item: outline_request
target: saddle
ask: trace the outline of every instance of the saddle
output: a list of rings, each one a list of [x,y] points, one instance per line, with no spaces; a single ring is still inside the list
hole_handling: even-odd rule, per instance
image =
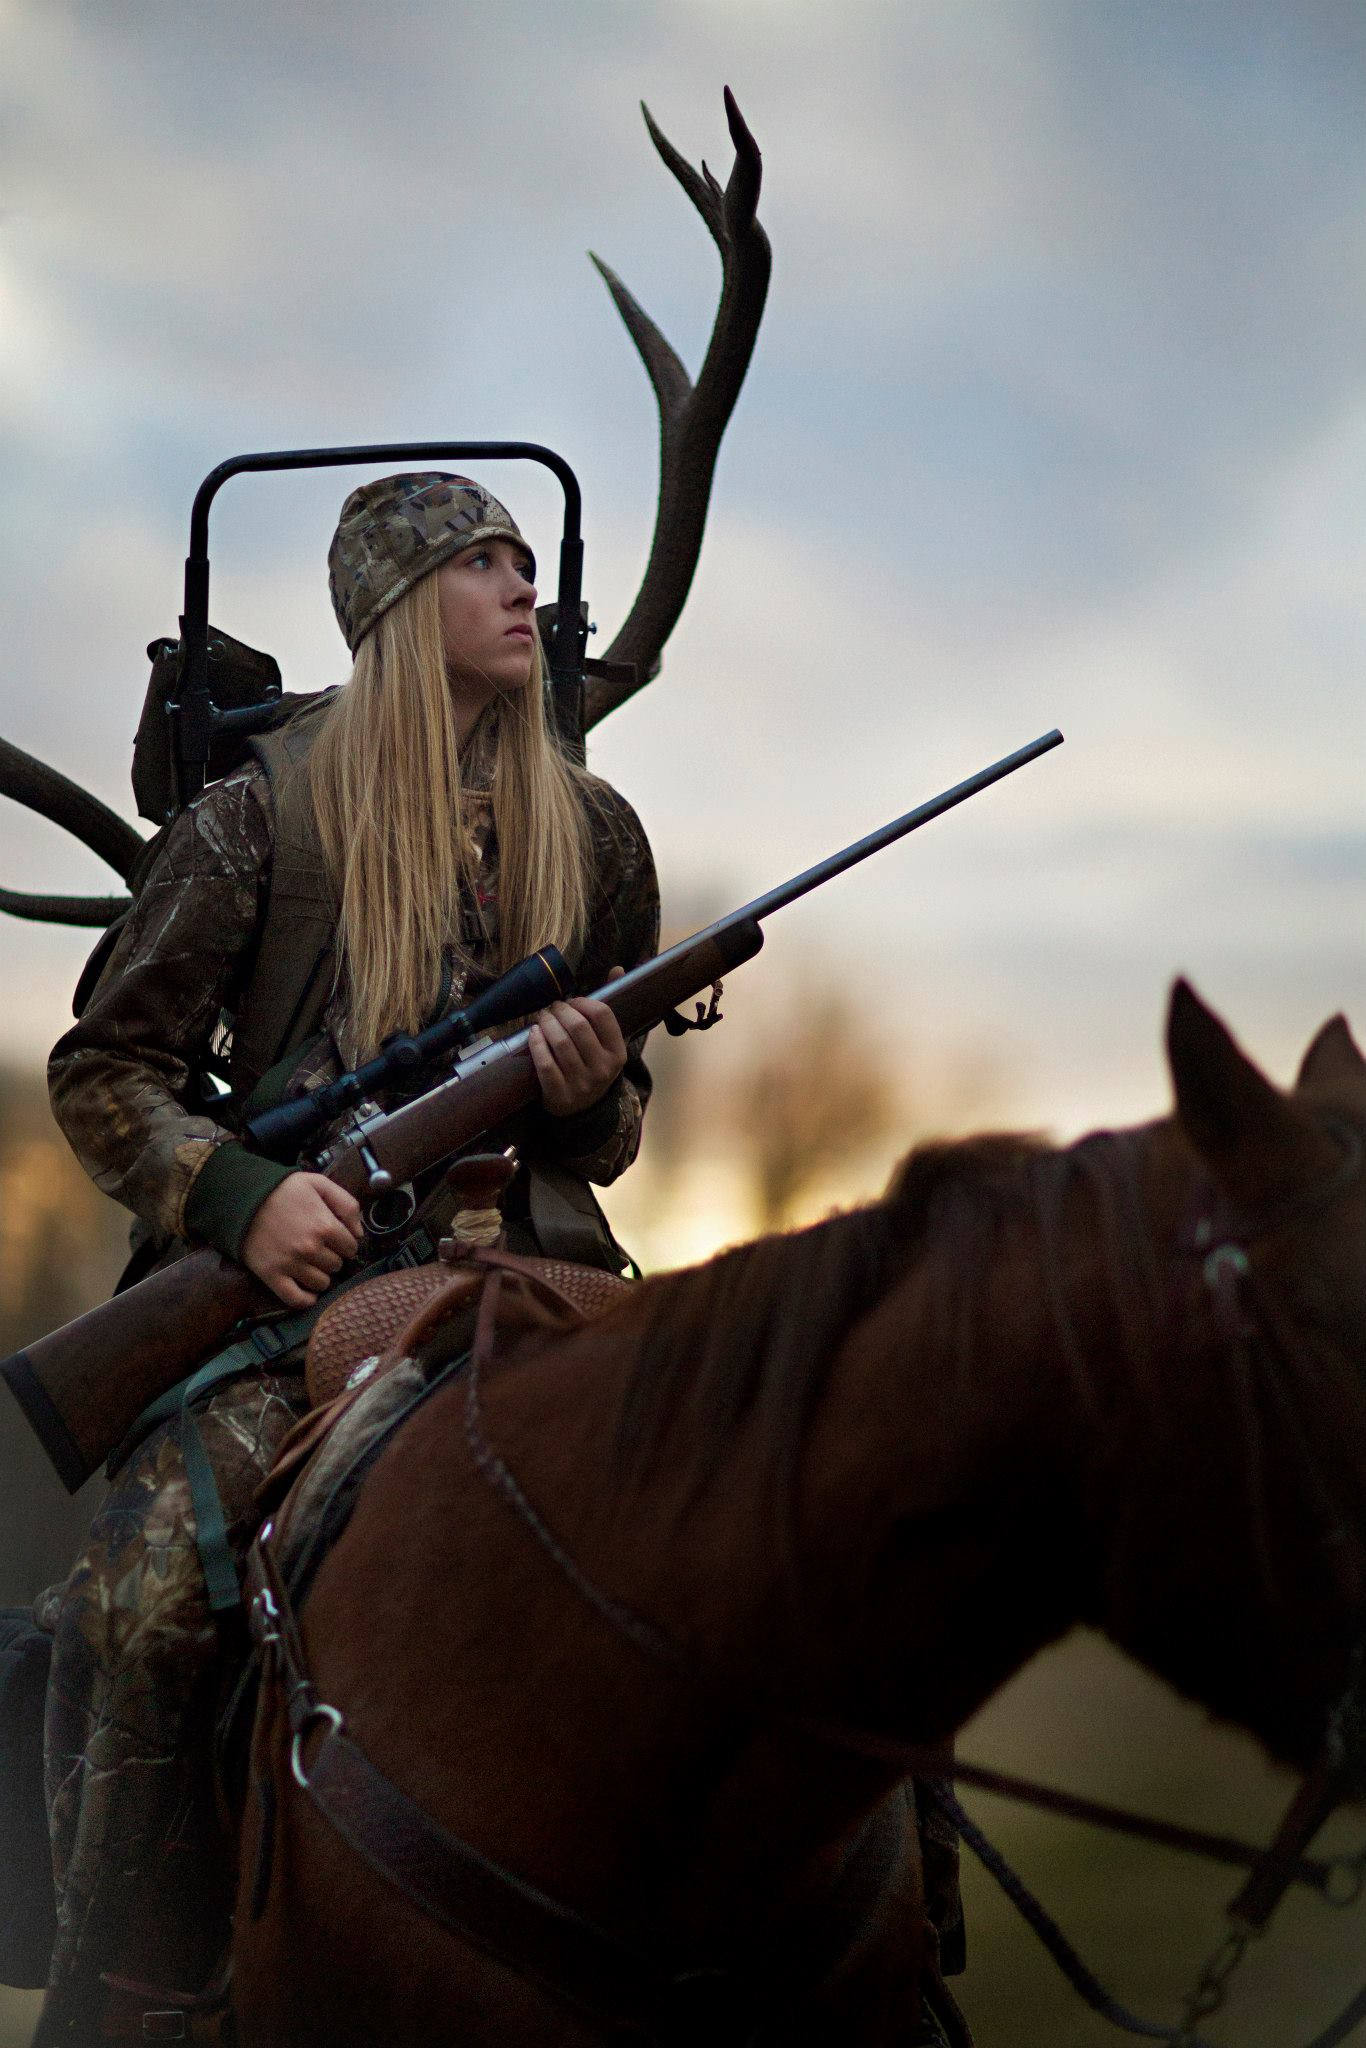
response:
[[[485,1291],[497,1275],[496,1312],[489,1323],[488,1340],[529,1331],[570,1331],[605,1313],[631,1290],[631,1283],[597,1267],[536,1257],[445,1237],[434,1263],[361,1281],[316,1320],[302,1364],[310,1410],[292,1429],[256,1495],[263,1513],[281,1514],[288,1496],[291,1532],[297,1541],[300,1502],[293,1499],[297,1482],[354,1407],[401,1366],[404,1385],[416,1378],[419,1390],[472,1347]],[[390,1400],[364,1401],[376,1430],[358,1427],[359,1414],[345,1432],[344,1464],[350,1471],[369,1459],[377,1431],[388,1437],[396,1420]]]

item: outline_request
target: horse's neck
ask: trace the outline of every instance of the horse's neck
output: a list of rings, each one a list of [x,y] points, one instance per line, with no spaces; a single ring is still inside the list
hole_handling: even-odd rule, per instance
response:
[[[1037,1650],[1079,1621],[1094,1625],[1187,1692],[1253,1727],[1286,1754],[1303,1748],[1338,1663],[1346,1596],[1324,1564],[1323,1460],[1361,1455],[1334,1445],[1316,1407],[1313,1363],[1248,1353],[1221,1334],[1195,1260],[1179,1249],[1193,1219],[1193,1157],[1165,1126],[1021,1163],[950,1171],[904,1241],[881,1299],[852,1326],[814,1382],[793,1385],[775,1360],[732,1416],[716,1469],[688,1457],[699,1405],[686,1377],[675,1384],[667,1450],[643,1480],[624,1478],[612,1445],[651,1297],[599,1336],[590,1330],[564,1350],[553,1374],[529,1370],[512,1458],[588,1575],[658,1626],[738,1697],[779,1693],[796,1708],[929,1744],[945,1737]],[[778,1470],[774,1450],[792,1413],[811,1407],[795,1473]],[[789,1285],[812,1285],[821,1246],[794,1240]],[[688,1310],[687,1280],[659,1295],[676,1320]]]
[[[1051,1312],[1039,1285],[1035,1246],[1019,1232],[997,1242],[985,1227],[979,1239],[970,1229],[954,1261],[929,1240],[879,1306],[849,1334],[834,1368],[805,1462],[801,1506],[805,1556],[814,1562],[808,1589],[829,1618],[825,1631],[805,1630],[815,1693],[869,1725],[896,1730],[912,1741],[933,1740],[951,1732],[1028,1656],[1067,1627],[1082,1605],[1076,1456],[1082,1405],[1077,1388],[1058,1367]]]
[[[1078,1621],[1093,1624],[1189,1694],[1246,1723],[1291,1755],[1310,1742],[1339,1643],[1324,1618],[1341,1589],[1310,1599],[1326,1539],[1303,1390],[1220,1334],[1180,1240],[1191,1219],[1190,1158],[1160,1127],[1132,1136],[1119,1178],[1092,1170],[1099,1155],[1040,1162],[1030,1221],[993,1212],[958,1248],[971,1270],[946,1276],[944,1250],[931,1231],[904,1277],[850,1335],[837,1362],[805,1465],[801,1516],[822,1625],[804,1629],[814,1691],[856,1717],[921,1741],[949,1733],[1037,1650]],[[1280,1699],[1267,1699],[1268,1627],[1285,1668]]]

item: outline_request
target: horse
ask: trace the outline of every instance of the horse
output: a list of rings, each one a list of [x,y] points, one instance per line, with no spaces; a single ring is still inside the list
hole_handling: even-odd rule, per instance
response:
[[[449,2041],[467,2048],[594,2048],[625,2041],[883,2045],[950,2037],[904,1787],[910,1769],[930,1770],[965,1720],[1040,1649],[1082,1622],[1297,1769],[1312,1761],[1359,1657],[1366,1603],[1366,1066],[1340,1016],[1319,1031],[1289,1092],[1271,1084],[1185,982],[1176,983],[1167,1017],[1174,1114],[1060,1148],[1015,1135],[930,1144],[910,1153],[882,1201],[642,1283],[603,1319],[562,1336],[526,1335],[439,1385],[383,1451],[299,1612],[297,1654],[314,1690],[291,1729],[284,1687],[265,1685],[254,1732],[234,1948],[234,2004],[242,2048]],[[502,1939],[444,1925],[302,1792],[339,1726],[417,1812],[500,1872],[510,1911]],[[667,1998],[616,1997],[602,1954],[660,1959]],[[519,1951],[521,1900],[549,1903],[569,1932],[562,1971],[535,1926]]]

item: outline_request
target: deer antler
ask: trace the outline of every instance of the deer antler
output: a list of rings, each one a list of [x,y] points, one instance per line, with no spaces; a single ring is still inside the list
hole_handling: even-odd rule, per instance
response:
[[[656,149],[700,213],[721,252],[723,287],[710,342],[695,386],[666,338],[607,264],[592,255],[642,359],[658,401],[661,426],[660,487],[656,523],[644,578],[629,615],[599,663],[589,664],[584,728],[594,725],[658,673],[660,653],[684,606],[697,564],[719,445],[749,364],[765,302],[771,266],[770,244],[756,216],[761,177],[760,153],[728,87],[724,102],[736,157],[725,191],[703,163],[700,176],[663,134],[642,102],[642,112]]]
[[[145,843],[141,835],[101,801],[63,774],[0,738],[0,792],[37,811],[76,836],[126,880]],[[22,918],[72,925],[105,926],[128,905],[129,897],[85,897],[34,895],[4,889],[0,891],[0,910]]]

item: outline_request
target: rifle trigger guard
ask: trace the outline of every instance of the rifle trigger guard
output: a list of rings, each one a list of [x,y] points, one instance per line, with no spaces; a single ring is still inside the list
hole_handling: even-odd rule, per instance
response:
[[[689,1032],[708,1030],[723,1019],[723,1014],[719,1008],[719,999],[723,991],[723,983],[719,980],[713,983],[708,1004],[697,1002],[695,1006],[695,1017],[690,1019],[679,1010],[666,1014],[662,1020],[668,1034],[677,1037]]]

